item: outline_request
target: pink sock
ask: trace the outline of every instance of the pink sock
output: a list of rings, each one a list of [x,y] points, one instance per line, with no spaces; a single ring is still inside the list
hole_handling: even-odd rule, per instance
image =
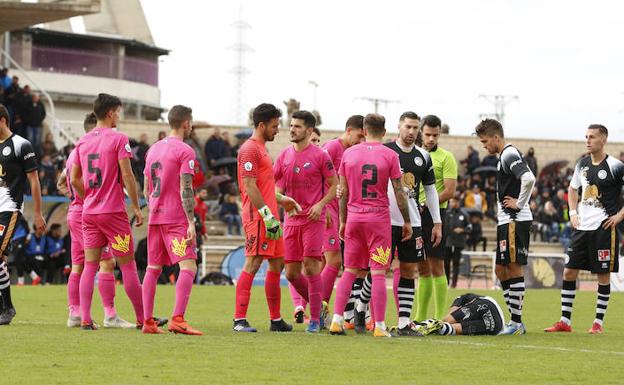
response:
[[[115,278],[113,273],[107,273],[100,272],[98,275],[98,287],[100,294],[102,302],[104,308],[105,318],[110,318],[114,317],[117,313],[114,305],[115,291]]]
[[[179,316],[183,317],[186,311],[192,288],[195,275],[193,271],[181,269],[176,284],[176,296],[174,310],[172,317]]]
[[[387,302],[387,298],[386,279],[384,274],[372,274],[372,297],[376,298],[372,305],[374,312],[375,318],[375,322],[381,322],[385,321],[385,315]]]
[[[91,306],[93,294],[95,276],[99,266],[99,262],[85,262],[83,273],[81,274],[80,281],[80,286],[79,290],[81,318],[83,323],[92,323],[91,312]]]
[[[334,314],[343,315],[347,302],[350,296],[352,286],[357,276],[353,272],[344,271],[338,283],[336,290],[336,295],[334,305]]]
[[[305,309],[305,306],[301,303],[304,302],[304,301],[297,291],[297,289],[289,282],[288,286],[290,291],[291,297],[293,303],[293,307],[296,308],[301,307]]]
[[[334,286],[337,277],[339,272],[339,268],[331,265],[326,265],[321,274],[321,278],[323,286],[322,296],[322,300],[329,302]]]
[[[281,318],[280,308],[281,300],[280,274],[272,271],[267,271],[265,281],[265,293],[269,310],[271,320],[277,320]]]
[[[136,262],[134,261],[119,266],[122,273],[122,277],[125,291],[133,306],[136,315],[137,323],[142,323],[144,320],[142,298],[142,291],[140,282],[137,271]]]
[[[297,292],[304,300],[308,301],[308,281],[304,275],[300,273],[296,280],[290,281],[290,282],[295,288]]]
[[[399,268],[395,268],[393,271],[393,291],[396,308],[398,313],[399,306],[398,291],[399,282],[401,277],[400,270]]]
[[[142,287],[142,296],[144,316],[147,319],[153,318],[153,313],[155,298],[156,288],[158,281],[158,279],[163,269],[156,269],[148,267],[145,274]]]
[[[67,289],[68,295],[68,306],[72,317],[80,316],[80,298],[79,293],[80,281],[81,273],[71,272],[68,279]]]
[[[316,274],[307,277],[308,283],[310,310],[311,320],[320,321],[321,303],[322,280],[320,274]]]

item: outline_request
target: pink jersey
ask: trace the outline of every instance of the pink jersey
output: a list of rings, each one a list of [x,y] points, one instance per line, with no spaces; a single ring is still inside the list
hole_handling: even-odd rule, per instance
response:
[[[180,186],[180,175],[185,174],[194,175],[195,154],[192,148],[177,137],[169,136],[152,145],[147,152],[144,173],[147,177],[149,200],[149,224],[187,224],[187,218],[182,205]]]
[[[307,217],[309,209],[326,195],[327,189],[324,181],[336,175],[334,167],[327,153],[314,145],[310,145],[300,152],[296,151],[294,146],[289,146],[278,155],[273,168],[277,187],[281,188],[285,194],[291,197],[300,204],[302,210],[300,214],[292,217],[288,216],[285,221],[285,225],[302,225],[308,222]],[[324,209],[321,218],[325,216]]]
[[[66,177],[66,185],[68,190],[70,194],[70,204],[67,212],[82,212],[83,206],[83,199],[76,194],[75,193],[73,187],[70,182],[70,177],[74,162],[76,162],[76,152],[72,151],[69,155],[66,162],[66,171],[65,169]]]
[[[339,171],[339,175],[346,177],[348,188],[348,209],[347,222],[390,222],[389,200],[387,191],[389,179],[402,178],[401,170],[397,153],[378,142],[366,142],[353,146],[345,151]]]
[[[340,138],[335,138],[325,143],[322,148],[329,156],[333,164],[335,169],[338,170],[340,166],[342,158],[345,148],[341,142]],[[329,203],[328,206],[331,209],[336,213],[338,213],[338,199],[336,198]],[[328,188],[328,184],[326,184],[326,188]]]
[[[125,134],[115,131],[110,128],[96,128],[87,134],[78,142],[74,151],[76,153],[73,165],[79,165],[82,170],[82,176],[85,193],[83,207],[83,214],[98,214],[126,212],[125,206],[122,177],[118,161],[124,159],[131,158],[132,154],[128,138]]]

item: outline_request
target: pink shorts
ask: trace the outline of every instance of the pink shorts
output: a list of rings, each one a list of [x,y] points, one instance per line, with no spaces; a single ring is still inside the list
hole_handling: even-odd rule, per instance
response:
[[[123,213],[93,214],[82,214],[84,247],[86,249],[103,248],[109,245],[112,256],[117,257],[122,257],[129,256],[134,254],[134,247],[132,233],[127,215],[124,211]]]
[[[188,224],[156,224],[148,226],[148,265],[173,265],[183,260],[192,259],[197,259],[195,239],[190,242],[186,241]]]
[[[331,220],[331,224],[328,228],[324,226],[323,243],[323,252],[341,252],[339,233],[338,231],[339,227],[339,219],[338,212],[332,207],[327,207],[327,212],[330,213]]]
[[[76,211],[71,211],[67,213],[67,223],[68,227],[71,237],[71,261],[73,265],[84,265],[84,244],[82,226],[82,212]]]
[[[285,226],[284,231],[285,257],[285,263],[296,262],[302,262],[304,257],[312,257],[321,260],[322,256],[322,252],[323,230],[325,226],[325,221],[309,222],[303,225],[295,226]]]
[[[347,221],[345,231],[344,264],[345,268],[360,269],[365,269],[369,267],[373,270],[387,269],[391,260],[390,252],[392,243],[391,230],[391,224],[383,222],[351,222]]]

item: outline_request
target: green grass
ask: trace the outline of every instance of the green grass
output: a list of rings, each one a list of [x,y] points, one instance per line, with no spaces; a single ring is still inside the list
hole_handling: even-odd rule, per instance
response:
[[[195,287],[187,317],[192,325],[207,333],[202,337],[168,335],[143,335],[135,330],[100,330],[92,332],[66,328],[65,287],[13,287],[13,295],[18,313],[12,325],[0,328],[3,356],[0,384],[300,384],[554,384],[620,384],[624,382],[622,363],[624,356],[624,294],[613,293],[606,320],[606,335],[593,336],[586,333],[593,319],[595,293],[579,292],[575,301],[574,334],[545,335],[541,330],[559,318],[559,292],[550,290],[529,290],[525,305],[525,319],[529,332],[526,336],[484,337],[430,337],[415,339],[375,339],[369,336],[306,335],[302,324],[291,334],[272,334],[268,332],[267,310],[262,287],[254,287],[249,320],[260,331],[255,334],[234,334],[231,330],[234,287]],[[169,316],[174,296],[173,286],[158,287],[156,314]],[[132,321],[131,308],[121,286],[117,286],[117,307],[121,316]],[[292,308],[288,294],[283,290],[283,314],[290,314]],[[100,302],[94,301],[95,320],[102,320]],[[487,292],[502,303],[501,292]],[[394,324],[396,316],[389,316],[389,324]],[[461,292],[450,291],[449,299]],[[389,307],[394,312],[392,301]]]

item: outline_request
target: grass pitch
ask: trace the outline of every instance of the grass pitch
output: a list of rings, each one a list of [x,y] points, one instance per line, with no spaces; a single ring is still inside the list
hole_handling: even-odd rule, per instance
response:
[[[275,334],[268,332],[268,314],[262,286],[253,288],[249,317],[251,324],[260,330],[255,334],[236,334],[230,331],[235,287],[194,287],[187,316],[191,325],[205,332],[203,337],[167,335],[143,335],[137,330],[100,330],[92,332],[66,328],[66,294],[64,286],[46,287],[13,287],[13,296],[18,314],[10,326],[0,327],[3,355],[0,384],[356,384],[576,384],[624,384],[624,294],[613,293],[606,318],[605,334],[594,336],[586,333],[594,317],[595,292],[578,292],[574,307],[572,334],[547,335],[541,330],[559,319],[560,312],[559,291],[550,290],[528,290],[523,317],[530,333],[524,336],[484,337],[443,337],[375,339],[370,335],[330,336],[326,331],[320,335],[306,335],[303,325],[296,325],[292,334]],[[169,317],[175,289],[171,286],[159,286],[155,314]],[[133,321],[131,307],[121,286],[117,286],[117,309],[122,318]],[[287,289],[283,291],[283,314],[290,316],[292,307]],[[99,299],[94,299],[94,318],[101,322],[103,315]],[[501,292],[485,291],[504,305]],[[449,300],[466,291],[450,290]],[[389,313],[394,313],[394,303],[389,292]],[[396,315],[388,316],[389,325],[396,323]]]

